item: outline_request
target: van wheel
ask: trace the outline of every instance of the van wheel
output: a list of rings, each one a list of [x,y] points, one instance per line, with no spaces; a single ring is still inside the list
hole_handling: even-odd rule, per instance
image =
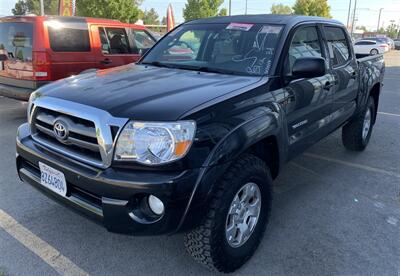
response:
[[[379,54],[379,53],[377,49],[372,49],[370,52],[371,55],[375,55]]]
[[[184,242],[188,252],[196,261],[206,266],[210,269],[222,272],[232,272],[241,267],[254,253],[263,237],[270,213],[272,194],[272,180],[269,169],[262,160],[252,155],[245,154],[230,167],[217,185],[216,189],[205,219],[200,226],[185,234]]]
[[[354,151],[361,151],[365,149],[370,139],[375,119],[375,103],[372,97],[369,97],[367,105],[364,111],[359,114],[342,128],[342,142],[346,149]]]

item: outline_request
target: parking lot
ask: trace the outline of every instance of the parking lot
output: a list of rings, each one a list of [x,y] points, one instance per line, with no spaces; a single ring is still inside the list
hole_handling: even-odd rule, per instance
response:
[[[400,56],[400,51],[392,51],[386,55],[386,67],[385,84],[381,97],[377,122],[368,148],[362,154],[345,151],[340,138],[341,132],[337,131],[285,166],[276,183],[272,217],[263,242],[256,254],[236,275],[400,275]],[[15,135],[18,125],[26,120],[26,104],[0,97],[0,275],[57,275],[57,273],[73,275],[203,275],[209,272],[196,263],[185,252],[181,235],[153,237],[133,237],[109,233],[102,227],[57,204],[18,179],[15,168]]]

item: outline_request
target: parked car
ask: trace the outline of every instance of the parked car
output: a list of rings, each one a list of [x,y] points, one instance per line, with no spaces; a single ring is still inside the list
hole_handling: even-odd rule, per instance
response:
[[[89,69],[103,69],[122,65],[138,61],[140,55],[154,45],[155,40],[143,26],[127,24],[112,20],[76,17],[30,16],[13,16],[0,18],[0,95],[23,100],[28,100],[31,92],[43,85],[56,80],[80,73]]]
[[[396,50],[400,50],[400,38],[396,38],[398,39],[394,39],[395,47]]]
[[[354,44],[354,50],[357,55],[372,55],[383,54],[389,51],[389,46],[385,43],[375,41],[371,40],[360,40]]]
[[[155,235],[185,232],[184,242],[189,253],[199,262],[214,270],[231,272],[239,268],[253,255],[263,236],[271,211],[272,181],[278,176],[283,164],[335,130],[341,128],[344,147],[355,152],[367,148],[376,118],[384,71],[383,55],[372,56],[357,60],[346,27],[338,21],[316,17],[269,15],[248,15],[194,20],[181,25],[161,39],[138,63],[70,77],[38,89],[31,97],[28,106],[28,122],[18,128],[16,161],[19,177],[54,199],[102,223],[109,231],[139,235]],[[194,53],[171,54],[169,50],[189,45]]]
[[[387,37],[369,37],[367,38],[363,38],[360,40],[370,40],[383,43],[388,45],[389,47],[388,46],[388,51],[391,51],[389,50],[394,49],[394,42],[391,38]]]

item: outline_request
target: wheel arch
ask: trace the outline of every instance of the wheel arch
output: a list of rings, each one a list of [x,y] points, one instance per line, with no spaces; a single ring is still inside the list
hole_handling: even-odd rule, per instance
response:
[[[369,97],[372,97],[374,101],[375,105],[375,113],[373,119],[374,124],[376,120],[378,107],[380,95],[381,89],[381,83],[379,82],[372,87],[369,93]]]

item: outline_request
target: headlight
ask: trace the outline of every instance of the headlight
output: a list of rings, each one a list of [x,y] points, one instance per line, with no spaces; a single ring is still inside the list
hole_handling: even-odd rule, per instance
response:
[[[157,165],[171,162],[179,159],[185,156],[191,145],[194,137],[196,126],[195,122],[191,121],[169,122],[132,122],[128,123],[122,131],[118,139],[115,152],[114,159],[118,161],[135,161],[143,164],[152,165]]]

